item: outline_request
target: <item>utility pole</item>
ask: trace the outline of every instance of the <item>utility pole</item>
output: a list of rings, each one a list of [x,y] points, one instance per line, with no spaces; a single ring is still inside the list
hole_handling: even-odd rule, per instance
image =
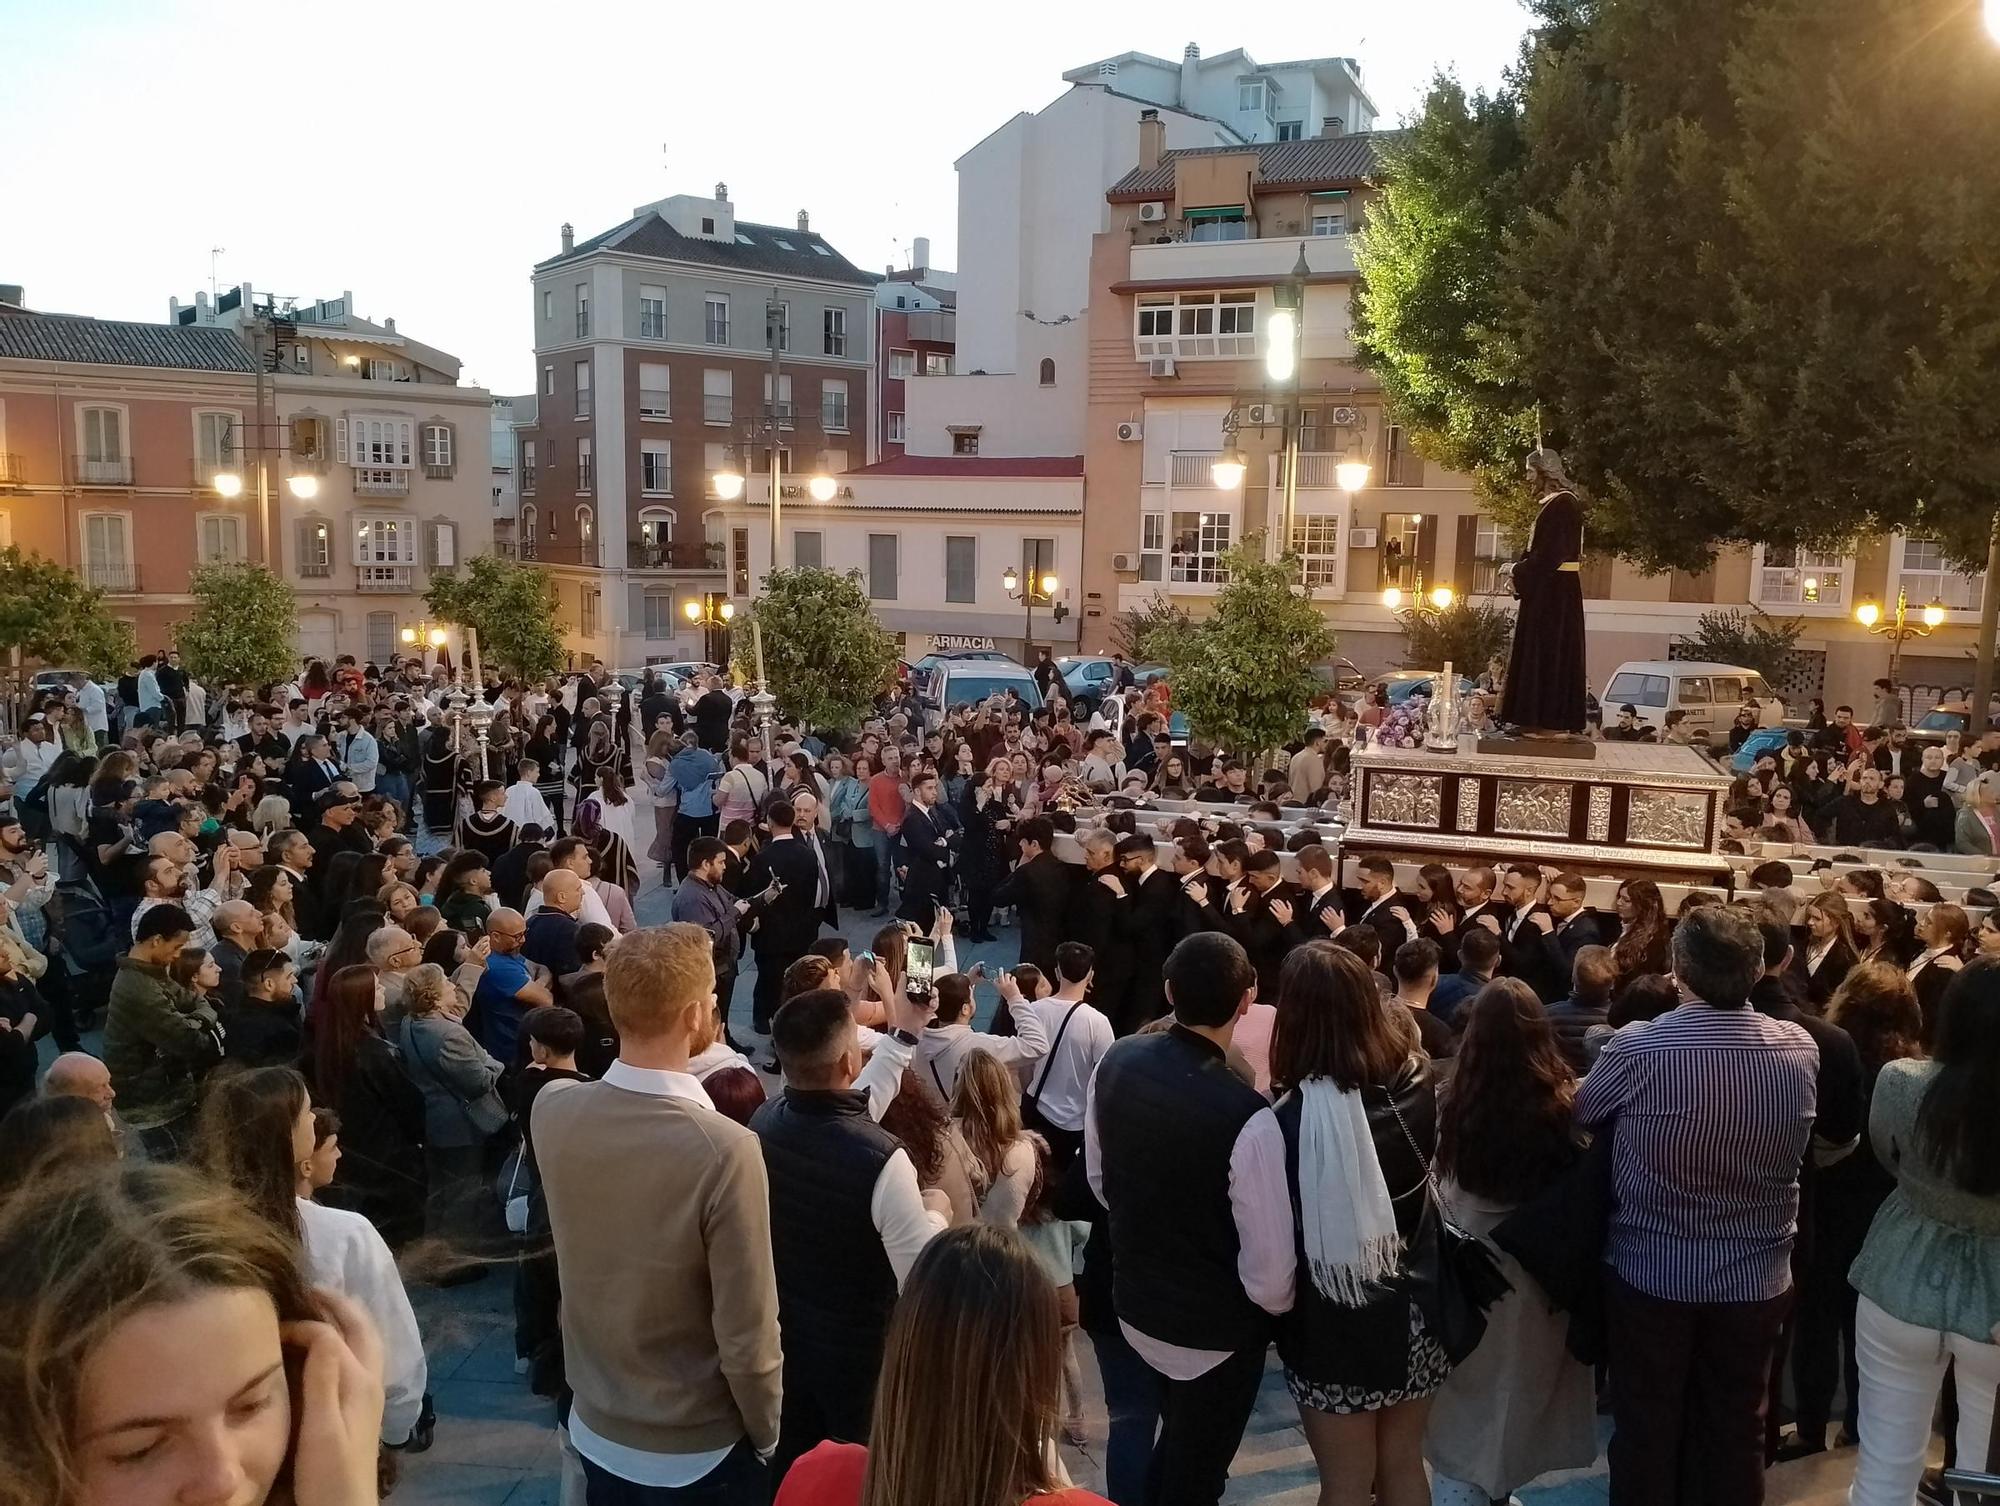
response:
[[[770,430],[770,489],[769,496],[770,560],[769,571],[774,572],[780,568],[782,464],[780,446],[781,337],[785,316],[784,306],[774,285],[766,306],[766,326],[770,357],[770,391],[766,406]]]

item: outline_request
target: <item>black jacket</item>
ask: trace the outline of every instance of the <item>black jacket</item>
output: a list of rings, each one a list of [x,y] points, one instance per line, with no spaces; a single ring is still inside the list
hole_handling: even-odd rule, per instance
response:
[[[1813,1005],[1824,1006],[1856,963],[1857,957],[1851,946],[1844,939],[1836,938],[1821,961],[1817,972],[1809,972],[1808,948],[1809,937],[1800,932],[1796,937],[1789,969]]]
[[[947,844],[951,827],[940,808],[925,809],[912,802],[909,807],[897,838],[900,847],[899,858],[906,869],[901,888],[905,910],[924,911],[907,917],[927,922],[930,909],[943,902],[947,890],[949,871],[949,848]]]
[[[335,1101],[329,1103],[321,1084],[312,1082],[314,1101],[332,1107],[340,1116],[342,1154],[334,1181],[321,1194],[326,1203],[366,1215],[394,1250],[422,1233],[427,1180],[423,1151],[425,1114],[423,1094],[406,1072],[394,1046],[373,1034],[362,1039]]]
[[[1053,980],[1056,947],[1064,938],[1078,870],[1047,852],[1017,866],[1000,884],[994,894],[995,906],[1016,908],[1021,928],[1020,961],[1035,965]]]
[[[559,977],[578,970],[580,966],[577,950],[577,940],[580,924],[571,914],[545,906],[528,919],[521,954],[528,960],[548,969],[551,974]]]
[[[754,893],[762,892],[774,877],[782,881],[785,887],[760,912],[751,943],[763,967],[767,958],[781,968],[807,952],[819,935],[824,912],[815,906],[818,872],[811,848],[797,836],[766,841],[751,864],[747,887]]]
[[[295,1066],[299,1062],[302,1046],[302,1030],[296,1007],[289,1000],[267,1003],[243,998],[239,982],[236,1000],[225,1002],[217,1014],[224,1030],[223,1059],[246,1067]]]
[[[1132,1030],[1163,1016],[1169,1008],[1165,995],[1164,970],[1166,959],[1181,937],[1184,897],[1174,875],[1155,866],[1129,897],[1118,915],[1131,974],[1124,1005]],[[1114,1027],[1122,1031],[1127,1023],[1113,1018]]]

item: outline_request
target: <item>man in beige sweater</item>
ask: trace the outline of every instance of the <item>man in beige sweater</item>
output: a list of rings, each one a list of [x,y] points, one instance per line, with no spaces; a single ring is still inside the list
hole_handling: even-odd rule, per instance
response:
[[[769,1498],[765,1464],[779,1437],[781,1354],[765,1166],[756,1136],[714,1111],[700,1083],[688,1073],[690,1032],[715,1004],[711,938],[701,927],[679,923],[620,936],[605,952],[605,996],[620,1037],[619,1057],[597,1082],[551,1085],[533,1107],[533,1131],[560,1271],[565,1362],[574,1396],[569,1439],[583,1462],[589,1506],[650,1506],[692,1498],[731,1505]]]

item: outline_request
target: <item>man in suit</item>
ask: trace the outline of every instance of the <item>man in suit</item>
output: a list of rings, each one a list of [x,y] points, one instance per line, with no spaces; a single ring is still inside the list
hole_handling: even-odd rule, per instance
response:
[[[1091,1003],[1110,1020],[1118,1023],[1132,1018],[1128,1003],[1133,973],[1126,917],[1134,902],[1117,863],[1117,836],[1103,827],[1089,829],[1081,839],[1085,861],[1074,894],[1067,940],[1089,946],[1100,962],[1091,989]],[[1048,974],[1052,985],[1060,981],[1054,974]]]
[[[314,801],[319,820],[307,835],[319,859],[317,868],[324,872],[334,854],[343,851],[365,854],[372,850],[372,844],[365,831],[359,824],[360,796],[354,786],[342,780],[319,790]]]
[[[1333,856],[1324,846],[1315,844],[1302,848],[1296,856],[1299,873],[1297,892],[1292,901],[1292,919],[1289,931],[1292,944],[1329,939],[1346,924],[1341,896],[1334,878]]]
[[[1456,1015],[1492,978],[1500,965],[1501,941],[1495,933],[1482,925],[1466,931],[1460,939],[1458,969],[1439,978],[1430,995],[1429,1008],[1436,1018],[1452,1024]]]
[[[1578,875],[1564,871],[1549,882],[1547,907],[1553,921],[1552,939],[1559,956],[1565,976],[1570,975],[1577,955],[1583,947],[1601,945],[1602,937],[1597,918],[1584,908],[1586,889],[1585,879]]]
[[[837,898],[834,892],[819,824],[820,810],[818,797],[810,790],[800,790],[792,796],[795,838],[811,852],[818,873],[813,895],[820,918],[826,926],[837,930],[839,925]]]
[[[797,814],[792,803],[781,798],[771,801],[766,814],[772,835],[752,862],[747,887],[753,892],[770,890],[773,884],[781,885],[761,911],[751,939],[758,970],[753,993],[753,1029],[768,1035],[771,1018],[781,1001],[784,971],[810,949],[819,932],[827,898],[825,870],[813,847],[800,839],[796,832]]]
[[[899,918],[916,922],[927,931],[935,919],[936,909],[944,902],[949,876],[949,825],[937,806],[939,783],[936,773],[927,770],[911,781],[911,798],[899,836],[904,867]]]
[[[1281,858],[1276,851],[1265,849],[1249,854],[1244,867],[1243,893],[1230,901],[1229,929],[1248,954],[1257,975],[1259,999],[1273,1003],[1277,996],[1279,971],[1292,944],[1290,930],[1298,909],[1296,893],[1282,881]]]
[[[553,869],[544,878],[541,888],[542,903],[527,921],[522,954],[528,961],[538,964],[558,978],[578,970],[581,966],[577,942],[579,923],[576,917],[582,903],[583,881],[569,869]]]
[[[1554,938],[1555,920],[1547,906],[1539,902],[1544,876],[1536,865],[1521,863],[1508,866],[1501,881],[1501,930],[1503,971],[1528,983],[1546,1004],[1566,995],[1569,978]]]
[[[1169,1012],[1164,985],[1164,963],[1182,934],[1180,923],[1183,898],[1175,877],[1156,866],[1156,844],[1152,837],[1133,834],[1118,838],[1114,852],[1129,898],[1118,916],[1132,977],[1124,1003],[1126,1019],[1112,1018],[1113,1027],[1120,1035],[1130,1033]]]
[[[344,776],[338,764],[332,759],[328,741],[315,733],[307,741],[305,757],[286,772],[287,788],[296,820],[303,822],[320,792],[342,780]]]
[[[1382,943],[1377,971],[1384,971],[1400,947],[1418,937],[1414,901],[1398,891],[1394,865],[1388,858],[1369,854],[1358,861],[1359,885],[1357,898],[1348,905],[1351,924],[1368,926],[1377,932]]]
[[[1021,859],[994,892],[994,905],[1016,909],[1021,931],[1020,961],[1040,968],[1047,977],[1054,978],[1055,950],[1064,938],[1075,882],[1072,869],[1053,854],[1054,827],[1046,816],[1032,816],[1018,823]]]

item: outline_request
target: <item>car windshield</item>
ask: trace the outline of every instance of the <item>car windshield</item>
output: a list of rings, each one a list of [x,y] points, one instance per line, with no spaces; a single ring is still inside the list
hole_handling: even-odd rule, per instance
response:
[[[1655,675],[1626,671],[1615,675],[1607,688],[1605,699],[1610,704],[1629,704],[1661,707],[1666,705],[1668,682],[1666,675]]]
[[[989,697],[1013,689],[1024,704],[1033,710],[1043,705],[1039,689],[1031,678],[1010,676],[990,676],[975,674],[953,674],[944,685],[949,706],[974,705]]]

